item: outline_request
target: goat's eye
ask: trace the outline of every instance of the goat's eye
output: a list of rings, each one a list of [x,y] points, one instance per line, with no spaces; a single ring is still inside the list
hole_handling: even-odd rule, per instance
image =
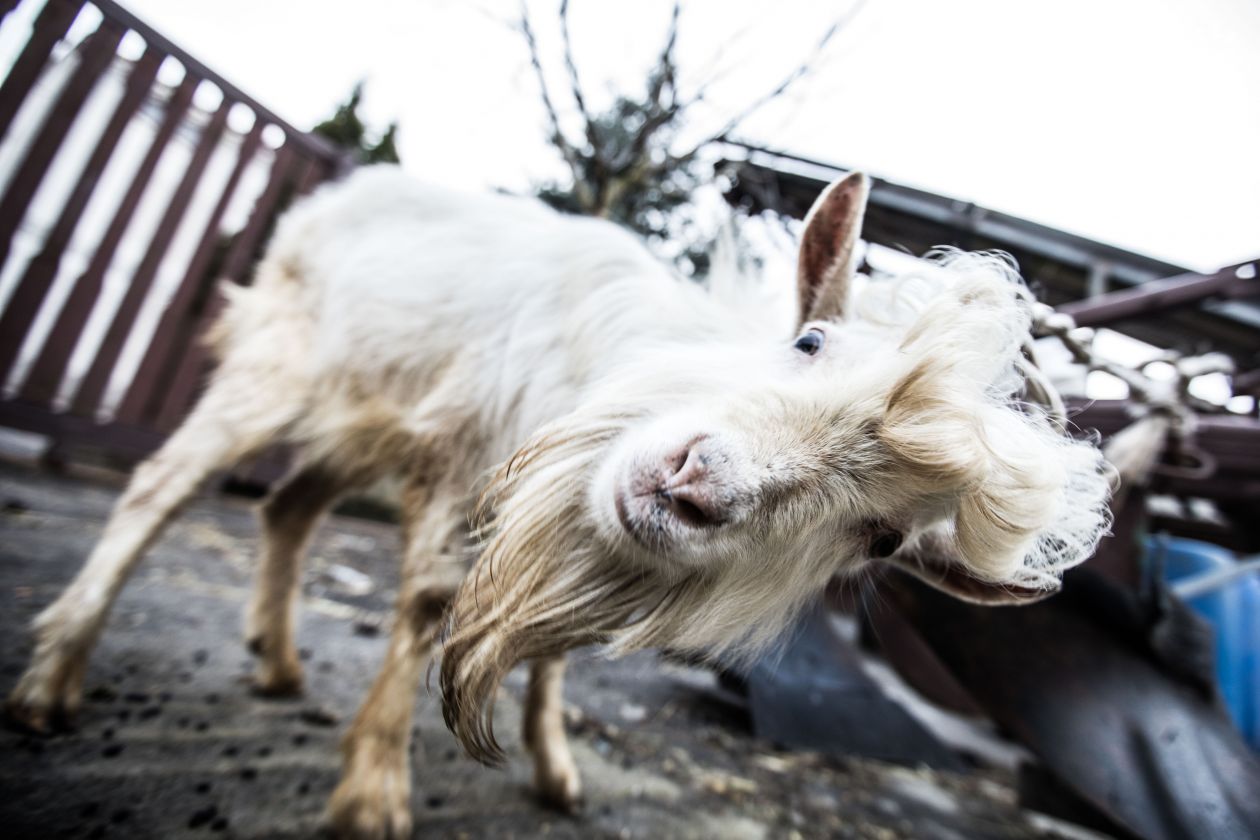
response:
[[[887,558],[897,551],[902,541],[902,535],[895,531],[884,531],[879,533],[872,539],[869,550],[872,557],[878,559]]]
[[[819,328],[811,328],[797,339],[794,345],[796,350],[810,356],[815,355],[823,346],[825,339],[824,333]]]

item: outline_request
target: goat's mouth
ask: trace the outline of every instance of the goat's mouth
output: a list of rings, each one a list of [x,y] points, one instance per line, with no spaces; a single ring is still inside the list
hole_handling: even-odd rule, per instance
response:
[[[1023,586],[1013,583],[996,583],[983,580],[970,573],[961,559],[949,557],[942,553],[922,549],[898,552],[885,561],[916,577],[935,588],[963,601],[990,606],[1027,604],[1042,600],[1056,593],[1058,588],[1046,589]]]
[[[660,487],[642,493],[623,486],[614,491],[614,507],[618,521],[626,534],[642,547],[655,550],[665,547],[677,532],[706,531],[720,527],[725,522],[716,510],[704,504],[704,500],[687,493]]]

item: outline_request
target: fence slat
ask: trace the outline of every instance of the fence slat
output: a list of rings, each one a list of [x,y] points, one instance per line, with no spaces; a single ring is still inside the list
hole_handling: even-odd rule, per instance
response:
[[[62,256],[77,226],[103,171],[113,154],[126,127],[150,90],[163,56],[152,49],[146,49],[129,74],[124,93],[89,157],[60,215],[38,255],[31,260],[18,284],[18,288],[32,284],[47,288],[54,282]],[[37,403],[47,403],[53,398],[78,336],[78,328],[59,319],[27,376],[21,395],[24,400]]]
[[[70,0],[49,0],[34,22],[32,34],[11,69],[0,90],[0,141],[7,135],[13,119],[37,78],[41,74],[54,46],[63,38],[84,4]]]
[[[259,119],[242,142],[235,165],[212,212],[180,286],[168,304],[141,363],[116,414],[117,421],[134,424],[145,419],[145,411],[161,379],[161,374],[171,367],[172,349],[187,327],[186,314],[193,301],[205,290],[205,273],[220,236],[220,223],[243,175],[253,158],[261,142],[263,122]]]
[[[86,374],[74,400],[75,410],[82,413],[94,412],[106,387],[158,269],[183,218],[197,186],[226,125],[227,117],[232,103],[226,97],[201,134],[187,168],[155,232],[144,257],[140,263]]]
[[[287,193],[300,178],[304,170],[305,159],[298,157],[294,149],[287,143],[277,151],[268,183],[258,200],[247,224],[233,243],[220,273],[222,278],[247,286],[251,279],[247,273],[275,219],[276,213],[285,206],[284,202],[293,196]]]
[[[327,180],[333,169],[328,162],[313,158],[308,160],[305,169],[297,180],[296,192],[300,197],[308,194],[317,186]]]
[[[168,101],[164,117],[149,147],[84,273],[77,279],[68,296],[49,335],[54,348],[64,346],[65,351],[56,366],[48,365],[43,374],[59,381],[100,294],[106,271],[145,191],[154,170],[171,137],[183,119],[199,81],[196,77],[187,76]]]
[[[105,20],[100,28],[86,39],[80,47],[80,61],[49,111],[22,160],[17,164],[13,178],[0,201],[0,267],[5,264],[13,239],[27,212],[34,195],[52,163],[80,109],[102,72],[112,60],[123,33],[116,25]],[[18,354],[30,325],[38,312],[49,285],[33,282],[19,286],[14,290],[0,319],[0,376],[6,376]]]
[[[287,143],[277,151],[267,184],[256,202],[245,228],[236,236],[220,272],[220,282],[247,283],[246,275],[288,185],[292,183],[299,167],[292,146]],[[217,318],[225,302],[216,282],[204,310],[192,341],[181,359],[156,421],[159,430],[170,431],[176,427],[190,407],[201,384],[208,362],[208,349],[202,340],[206,330]]]

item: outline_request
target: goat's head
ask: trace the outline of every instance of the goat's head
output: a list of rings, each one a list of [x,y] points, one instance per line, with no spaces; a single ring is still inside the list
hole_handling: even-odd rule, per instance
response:
[[[799,323],[795,334],[772,342],[692,342],[635,360],[576,412],[540,431],[498,474],[487,493],[481,558],[454,600],[441,672],[447,723],[475,757],[492,761],[500,755],[489,724],[495,687],[515,663],[595,641],[621,650],[656,645],[744,659],[766,648],[805,602],[835,574],[853,574],[885,562],[899,563],[930,582],[965,599],[996,604],[1036,600],[1056,590],[1060,571],[1088,557],[1106,526],[1106,481],[1097,447],[1070,439],[1042,417],[1017,405],[1017,362],[1029,322],[1028,308],[1010,266],[992,257],[950,255],[942,259],[955,281],[920,299],[907,317],[891,318],[892,296],[876,317],[857,318],[848,287],[868,187],[865,177],[854,174],[834,184],[820,197],[806,220],[798,266]]]

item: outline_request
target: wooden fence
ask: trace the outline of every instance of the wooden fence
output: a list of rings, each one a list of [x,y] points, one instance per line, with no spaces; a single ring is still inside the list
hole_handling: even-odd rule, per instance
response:
[[[110,0],[46,0],[0,89],[0,159],[8,161],[8,179],[0,191],[0,289],[7,291],[0,314],[0,425],[50,436],[63,449],[90,447],[130,461],[156,448],[194,401],[209,364],[198,338],[220,307],[219,281],[246,283],[276,216],[290,200],[349,167],[346,155],[319,137],[297,130]],[[0,0],[3,26],[18,29],[24,16],[14,0]],[[112,106],[98,107],[105,87],[112,85]],[[90,101],[99,119],[85,117]],[[32,206],[45,207],[42,220]]]

